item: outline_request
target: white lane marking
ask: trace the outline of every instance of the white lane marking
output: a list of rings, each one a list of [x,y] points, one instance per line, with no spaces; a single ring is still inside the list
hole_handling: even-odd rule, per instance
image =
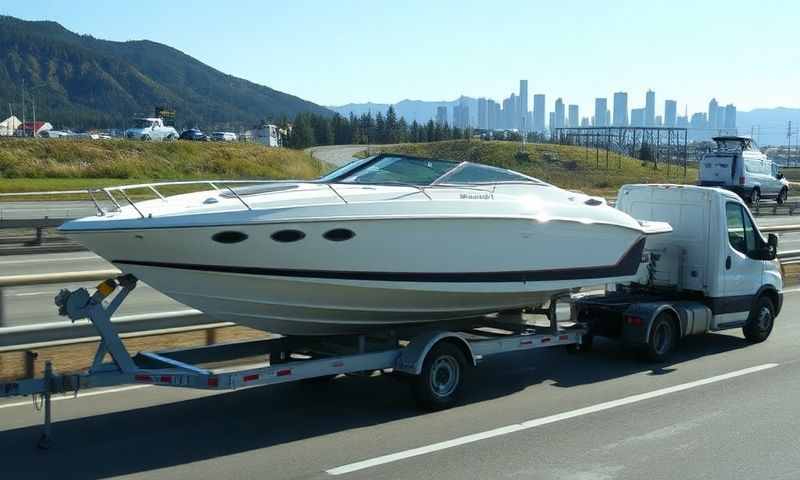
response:
[[[329,475],[341,475],[409,458],[447,449],[549,424],[622,406],[627,405],[678,392],[777,367],[778,363],[769,363],[695,381],[686,383],[595,405],[545,417],[535,419],[457,438],[450,440],[374,458],[326,470]]]
[[[77,398],[81,398],[102,395],[123,392],[138,389],[149,387],[153,385],[134,385],[124,387],[84,393],[80,392],[78,393]],[[20,402],[0,405],[0,409],[22,406],[31,406],[32,400]],[[75,396],[70,395],[68,396],[55,396],[51,398],[52,401],[69,400],[76,398]]]
[[[103,260],[99,257],[94,255],[93,256],[73,257],[60,258],[32,259],[22,260],[4,261],[0,261],[0,265],[21,264],[50,262],[69,261],[92,260]]]
[[[791,289],[785,289],[784,288],[783,293],[793,293],[800,292],[800,288],[793,288]]]
[[[53,292],[51,291],[41,291],[40,292],[36,292],[18,293],[13,295],[16,296],[21,297],[30,296],[40,295],[47,294],[51,294],[52,296]]]

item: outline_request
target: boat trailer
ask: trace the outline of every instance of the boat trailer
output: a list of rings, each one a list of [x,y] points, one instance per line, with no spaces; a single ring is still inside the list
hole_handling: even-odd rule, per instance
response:
[[[31,396],[44,413],[42,432],[37,446],[46,450],[52,444],[52,416],[51,399],[54,394],[77,394],[82,389],[133,384],[140,384],[210,390],[229,390],[315,379],[329,379],[339,375],[379,371],[401,375],[411,380],[418,404],[432,410],[447,408],[457,402],[466,369],[495,354],[557,346],[581,350],[586,329],[578,323],[562,328],[556,318],[556,307],[563,296],[552,298],[548,308],[531,312],[546,315],[550,324],[545,327],[522,324],[522,311],[486,316],[463,323],[451,330],[439,324],[429,325],[405,336],[390,331],[380,334],[316,337],[287,337],[275,335],[260,339],[154,352],[141,352],[131,356],[114,327],[112,316],[136,286],[138,280],[132,275],[123,275],[102,281],[91,295],[86,288],[61,290],[55,299],[60,314],[72,320],[89,319],[101,338],[90,368],[81,374],[56,374],[50,361],[46,362],[43,377],[0,383],[0,397]],[[116,292],[108,304],[103,302]],[[243,365],[242,358],[250,361]]]

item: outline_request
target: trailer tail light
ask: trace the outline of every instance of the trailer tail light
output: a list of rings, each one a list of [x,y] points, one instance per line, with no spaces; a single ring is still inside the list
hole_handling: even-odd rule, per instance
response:
[[[633,316],[630,316],[626,317],[626,322],[628,325],[635,326],[642,326],[644,322],[643,321],[640,317]]]
[[[211,377],[207,379],[207,386],[210,387],[218,387],[219,385],[219,381],[218,377]]]
[[[284,369],[276,372],[276,376],[280,377],[283,376],[287,376],[291,374],[291,369]]]
[[[136,382],[151,382],[151,377],[148,375],[140,374],[136,374],[134,378]]]
[[[254,381],[259,379],[259,375],[257,374],[251,374],[243,377],[243,381],[246,382]]]
[[[742,177],[739,177],[739,183],[740,185],[744,185],[746,182],[746,180],[744,176],[740,176]]]

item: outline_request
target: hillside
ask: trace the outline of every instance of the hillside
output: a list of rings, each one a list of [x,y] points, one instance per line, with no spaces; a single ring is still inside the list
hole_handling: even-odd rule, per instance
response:
[[[223,178],[236,179],[278,179],[295,178],[304,179],[317,178],[329,167],[301,151],[265,147],[255,144],[188,142],[153,143],[120,140],[106,141],[76,140],[43,141],[27,139],[0,139],[0,192],[12,192],[66,190],[140,182],[148,180],[178,180]]]
[[[464,103],[469,107],[470,120],[473,125],[477,124],[477,117],[478,113],[477,99],[469,97],[463,96],[455,100],[449,101],[433,101],[411,100],[408,99],[392,104],[398,117],[403,117],[409,123],[415,120],[419,123],[425,123],[432,119],[436,119],[436,111],[438,107],[443,106],[447,108],[450,115],[454,106]],[[378,112],[385,114],[391,104],[376,103],[369,102],[365,103],[354,103],[338,106],[333,106],[327,107],[343,116],[347,117],[351,112],[357,116],[371,112],[373,116]],[[452,117],[448,121],[452,123]]]
[[[689,168],[684,178],[683,168],[670,167],[669,176],[666,165],[660,165],[658,170],[654,170],[651,162],[643,166],[642,162],[633,158],[612,153],[609,157],[609,170],[605,169],[605,153],[601,150],[599,168],[596,161],[595,150],[591,149],[587,154],[586,148],[551,144],[528,144],[523,155],[519,154],[520,144],[515,142],[458,140],[432,143],[394,145],[382,147],[371,147],[370,153],[374,154],[380,150],[429,157],[441,158],[489,164],[518,171],[566,189],[579,190],[587,193],[613,197],[621,185],[629,183],[695,183],[697,179],[697,168]]]
[[[0,103],[5,113],[12,102],[17,114],[21,108],[22,82],[36,99],[37,118],[46,120],[59,127],[83,128],[100,127],[123,127],[134,114],[152,114],[156,105],[165,105],[176,109],[178,127],[199,125],[203,128],[245,126],[270,118],[292,117],[299,112],[310,112],[331,116],[330,110],[297,97],[220,72],[169,46],[145,40],[122,42],[106,41],[68,31],[57,23],[45,21],[27,21],[0,15]]]

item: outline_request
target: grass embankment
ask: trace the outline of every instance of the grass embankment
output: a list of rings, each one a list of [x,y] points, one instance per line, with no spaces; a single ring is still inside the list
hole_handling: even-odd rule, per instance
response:
[[[457,140],[419,144],[405,144],[383,147],[384,151],[488,164],[518,171],[566,189],[577,190],[596,195],[615,195],[621,185],[631,183],[695,183],[697,179],[697,168],[690,167],[684,177],[684,169],[671,164],[668,175],[666,164],[660,164],[654,170],[652,162],[644,162],[627,156],[609,152],[609,163],[607,169],[605,150],[599,150],[599,168],[595,150],[582,147],[548,144],[527,144],[524,150],[520,151],[521,144],[515,142],[497,141]],[[372,147],[372,155],[382,147]]]
[[[330,167],[301,151],[266,147],[254,144],[191,142],[178,141],[169,143],[116,140],[103,141],[50,139],[1,139],[0,144],[0,193],[17,192],[71,190],[155,181],[205,179],[308,179],[318,177]],[[5,200],[22,200],[6,196]]]

